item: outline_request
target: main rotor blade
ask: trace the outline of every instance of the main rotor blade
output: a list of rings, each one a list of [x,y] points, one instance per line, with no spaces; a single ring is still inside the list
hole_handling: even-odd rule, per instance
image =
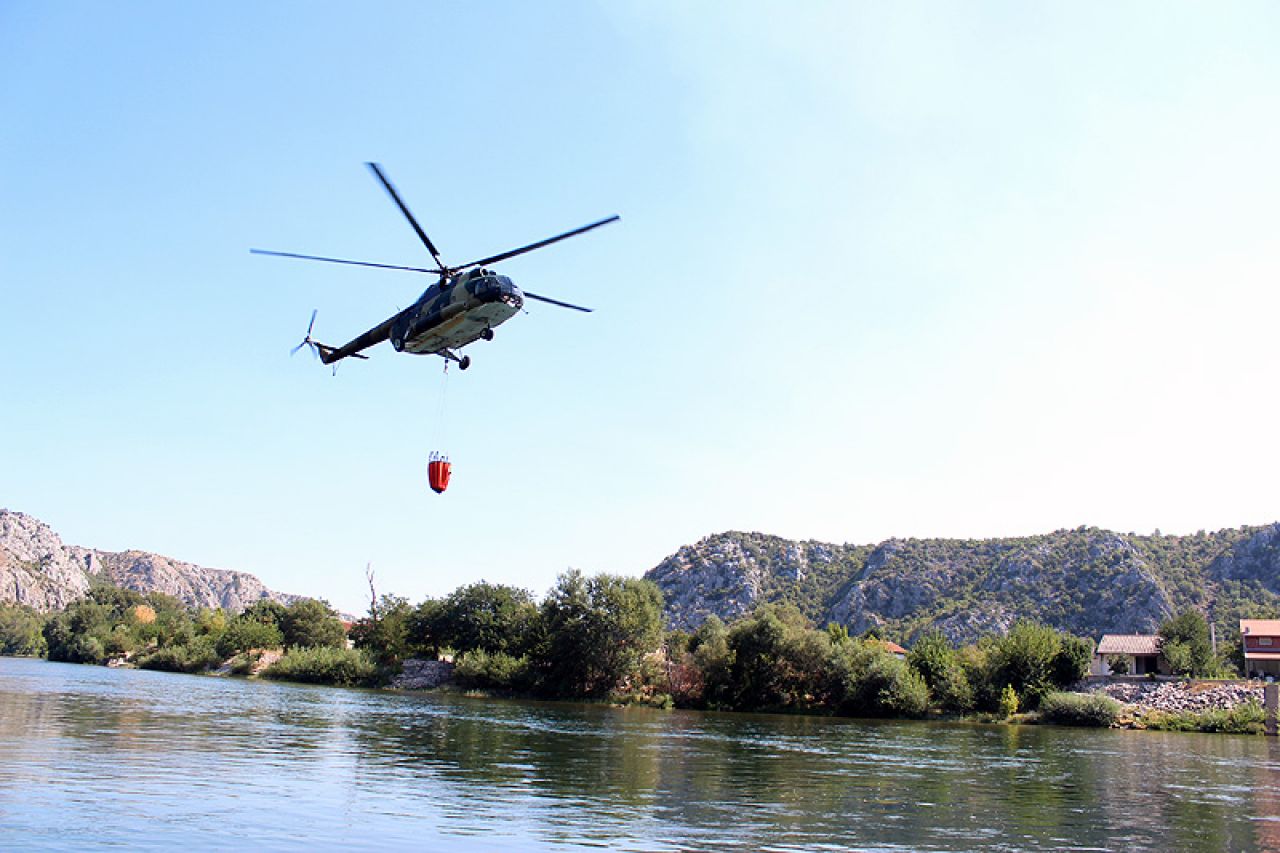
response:
[[[620,216],[615,215],[587,225],[535,243],[453,268],[453,271],[460,271],[473,267],[487,265],[526,253],[534,250],[586,232],[596,228],[619,220]]]
[[[446,267],[441,259],[438,252],[426,234],[402,200],[395,188],[382,171],[377,163],[370,162],[366,165],[371,169],[395,202],[431,254],[439,267]]]
[[[435,274],[443,274],[445,270],[412,267],[325,257],[256,249],[250,249],[250,253],[265,255],[299,259],[304,259],[350,265]]]
[[[553,299],[532,293],[526,290],[522,290],[523,296],[539,301],[571,309],[589,313],[593,311],[592,309]]]

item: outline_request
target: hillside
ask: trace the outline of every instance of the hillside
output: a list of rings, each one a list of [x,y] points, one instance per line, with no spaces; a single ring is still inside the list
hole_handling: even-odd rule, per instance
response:
[[[726,532],[682,548],[646,574],[663,592],[670,627],[692,630],[712,613],[729,622],[765,602],[792,602],[816,624],[840,623],[856,634],[877,626],[893,638],[908,642],[928,627],[938,627],[953,641],[970,641],[985,633],[1004,630],[1020,617],[1033,618],[1080,635],[1096,637],[1103,632],[1147,633],[1171,614],[1190,605],[1207,611],[1223,636],[1229,636],[1241,616],[1280,616],[1280,528],[1279,524],[1181,536],[1123,534],[1092,528],[1065,530],[1038,536],[986,540],[892,539],[875,546],[798,542],[758,533]]]
[[[192,606],[222,608],[236,613],[261,598],[270,598],[288,604],[299,597],[271,591],[255,576],[241,572],[207,568],[140,551],[107,552],[65,544],[47,524],[23,513],[0,509],[0,603],[22,603],[43,611],[63,609],[68,603],[84,597],[95,579],[142,592],[157,591],[171,595]]]

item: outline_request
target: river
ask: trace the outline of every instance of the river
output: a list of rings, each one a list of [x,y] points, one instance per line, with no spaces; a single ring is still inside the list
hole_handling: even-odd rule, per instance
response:
[[[0,846],[5,849],[180,848],[539,850],[955,850],[1070,849],[1229,850],[1280,849],[1280,744],[1257,737],[686,712],[313,687],[0,658]]]

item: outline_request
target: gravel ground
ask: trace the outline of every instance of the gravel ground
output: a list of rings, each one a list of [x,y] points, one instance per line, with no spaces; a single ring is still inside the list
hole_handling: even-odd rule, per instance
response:
[[[1262,704],[1265,687],[1262,682],[1207,682],[1181,681],[1173,682],[1114,683],[1086,688],[1087,692],[1101,693],[1128,705],[1136,706],[1142,713],[1150,710],[1199,712],[1211,709],[1227,709],[1246,702],[1251,698]]]

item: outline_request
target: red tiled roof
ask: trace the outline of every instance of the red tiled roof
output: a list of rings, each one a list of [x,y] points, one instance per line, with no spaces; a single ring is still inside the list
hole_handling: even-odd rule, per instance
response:
[[[1159,655],[1160,638],[1155,635],[1107,635],[1102,636],[1097,648],[1096,653],[1100,655],[1113,654],[1146,655]]]
[[[1246,619],[1240,619],[1240,630],[1242,634],[1255,635],[1261,635],[1280,636],[1280,620]]]
[[[883,640],[882,643],[890,653],[897,655],[906,655],[909,651],[898,644],[891,641]]]

